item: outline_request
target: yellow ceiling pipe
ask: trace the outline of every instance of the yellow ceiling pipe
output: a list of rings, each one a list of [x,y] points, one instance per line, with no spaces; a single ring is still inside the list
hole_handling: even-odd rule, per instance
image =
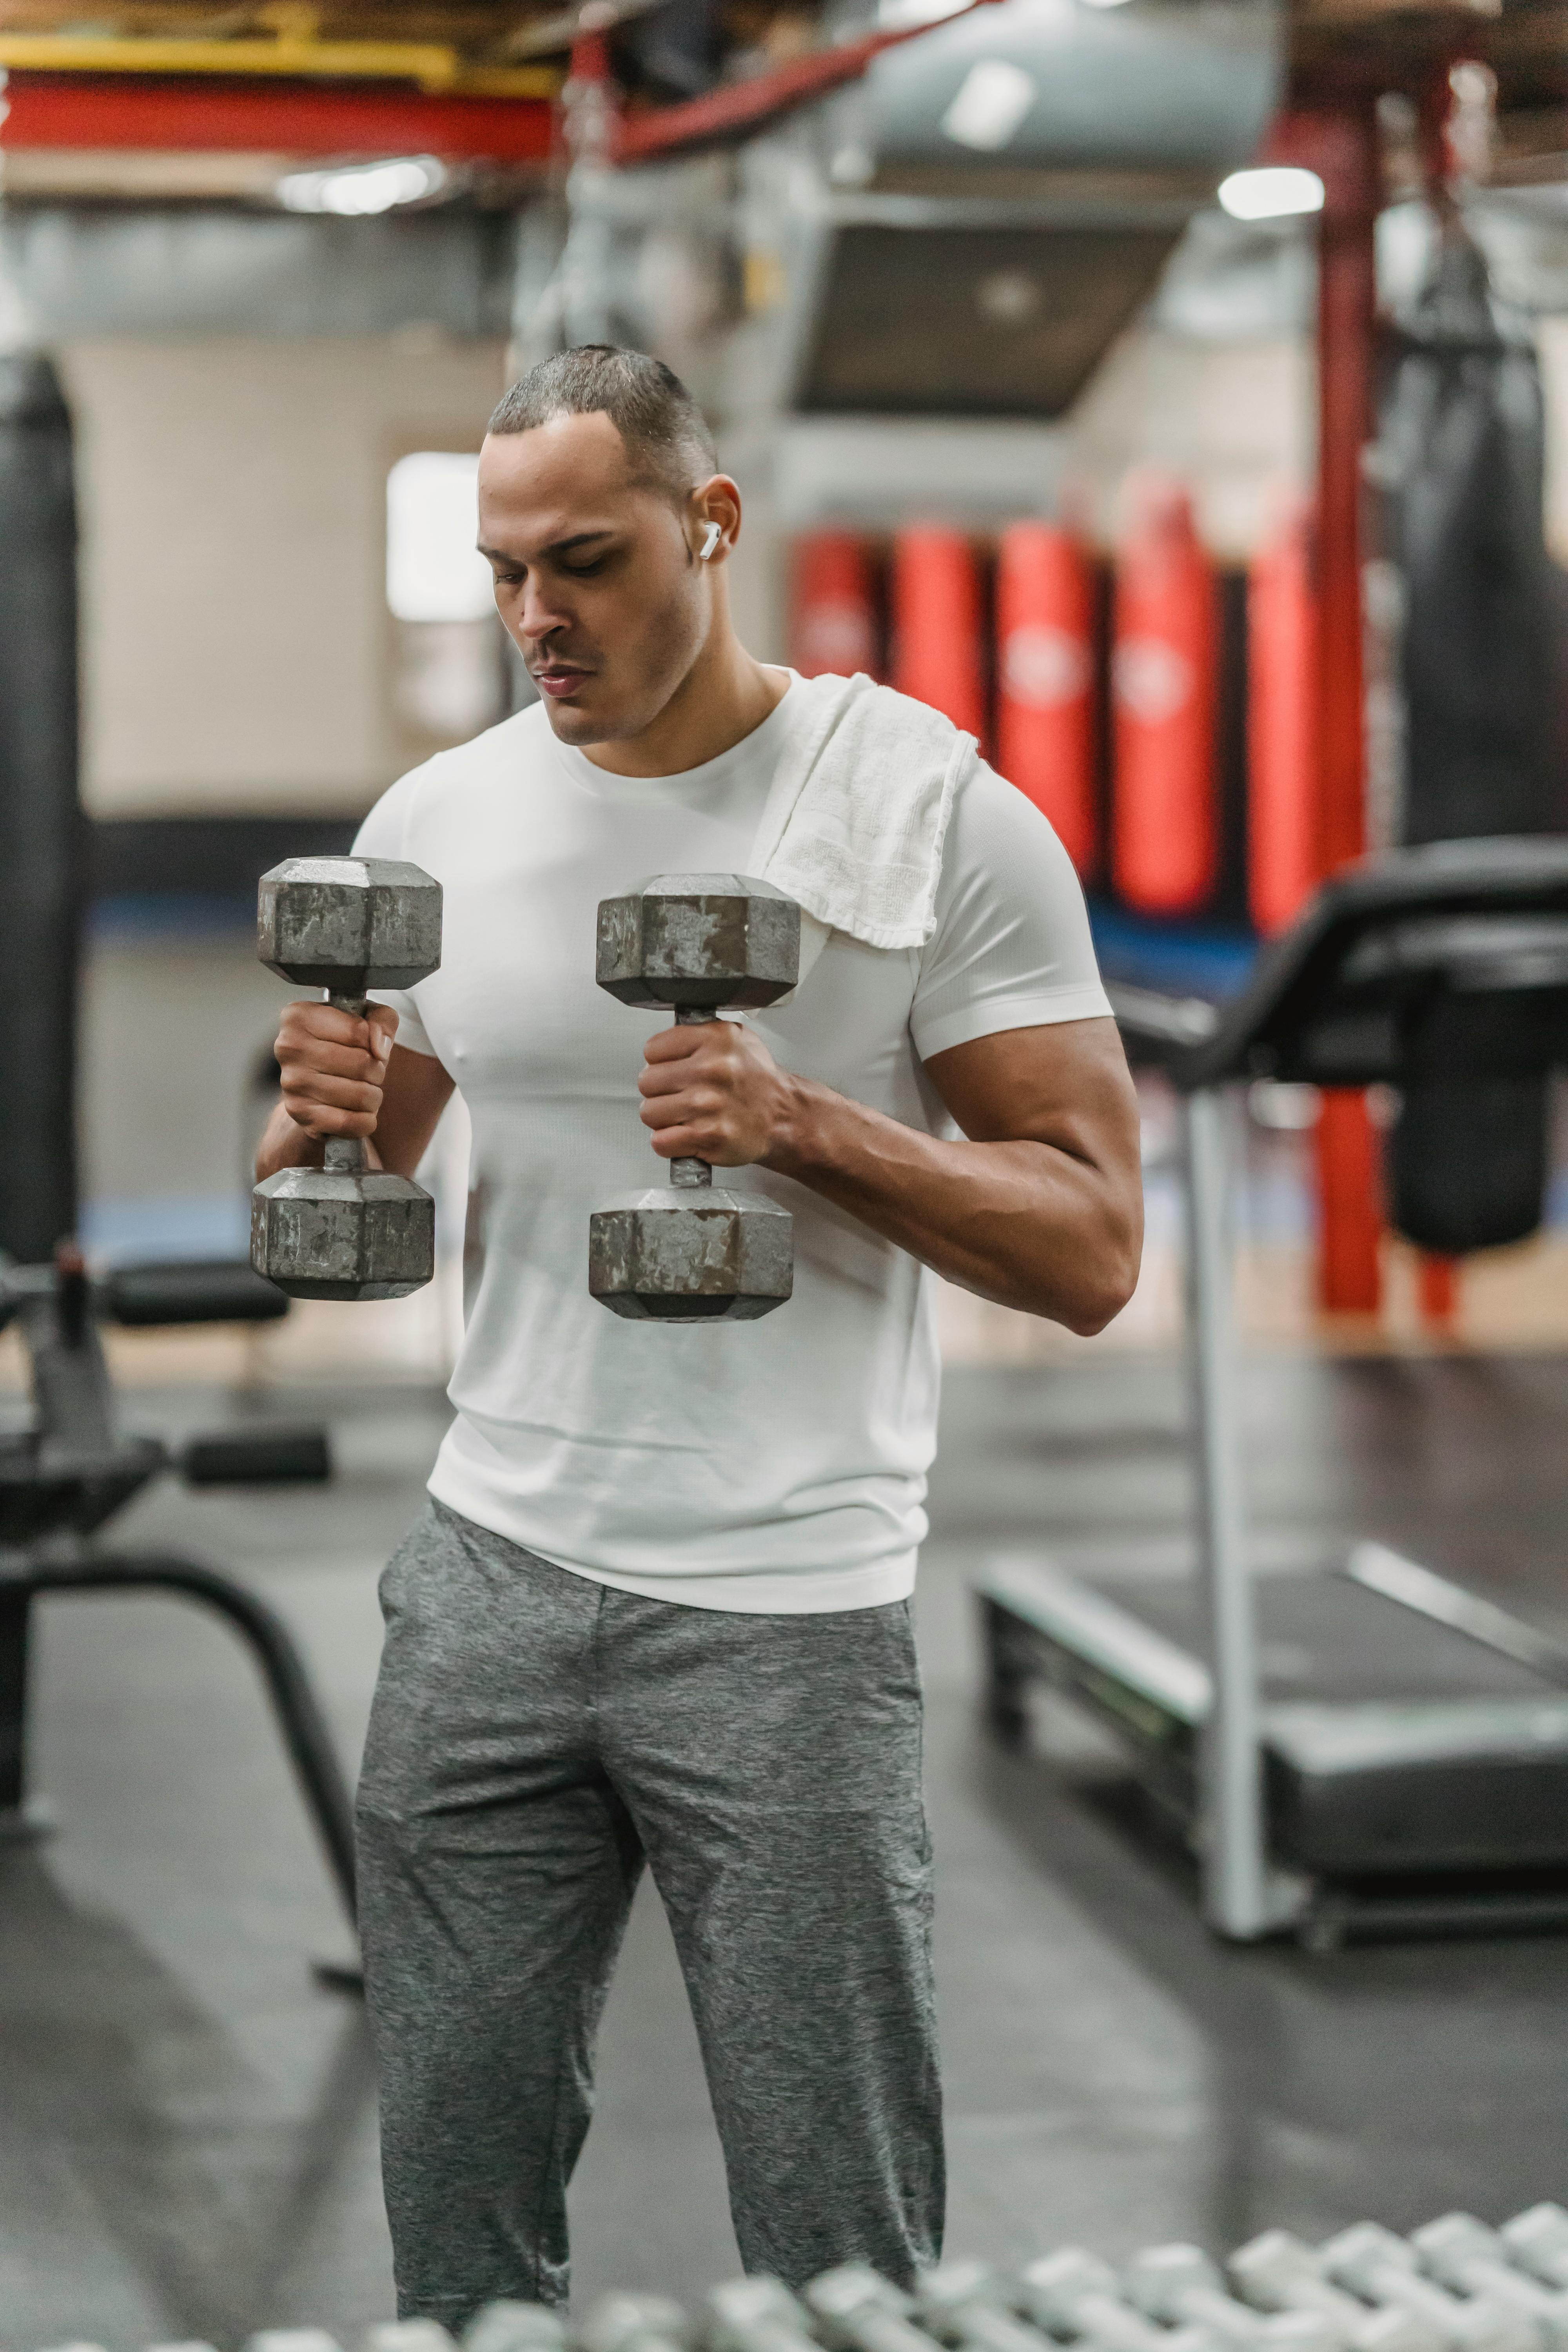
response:
[[[249,76],[405,80],[430,93],[537,99],[554,97],[562,82],[560,71],[544,66],[500,67],[470,62],[447,45],[369,40],[319,40],[313,35],[314,11],[281,7],[270,13],[279,27],[275,37],[230,39],[0,32],[0,69],[52,72]]]

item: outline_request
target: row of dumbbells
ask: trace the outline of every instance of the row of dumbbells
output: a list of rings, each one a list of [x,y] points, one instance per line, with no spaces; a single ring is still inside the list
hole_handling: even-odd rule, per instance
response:
[[[1009,2275],[972,2262],[948,2262],[924,2273],[908,2294],[863,2264],[846,2264],[814,2280],[798,2297],[773,2279],[748,2278],[714,2288],[695,2318],[662,2296],[618,2294],[603,2298],[574,2329],[542,2305],[494,2302],[478,2315],[458,2346],[436,2322],[415,2319],[369,2329],[363,2352],[1054,2352],[1063,2344],[1089,2352],[1568,2352],[1568,2210],[1542,2203],[1495,2231],[1469,2215],[1450,2214],[1403,2238],[1373,2223],[1356,2224],[1316,2249],[1284,2231],[1269,2231],[1237,2251],[1225,2273],[1199,2247],[1177,2243],[1146,2250],[1118,2268],[1082,2249],[1061,2249]],[[313,2327],[258,2333],[245,2352],[341,2352],[335,2338]],[[151,2352],[213,2352],[207,2345],[165,2345]],[[100,2352],[98,2347],[72,2344],[55,2352]]]

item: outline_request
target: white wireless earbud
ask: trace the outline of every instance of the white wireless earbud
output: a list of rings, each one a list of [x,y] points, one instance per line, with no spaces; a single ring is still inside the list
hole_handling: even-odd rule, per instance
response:
[[[722,535],[721,526],[710,520],[705,527],[703,542],[700,550],[700,560],[706,562],[711,557]]]

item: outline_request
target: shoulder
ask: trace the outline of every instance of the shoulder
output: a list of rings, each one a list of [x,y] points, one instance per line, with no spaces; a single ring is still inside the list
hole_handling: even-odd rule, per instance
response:
[[[501,785],[514,784],[520,765],[532,761],[545,747],[549,723],[541,704],[514,714],[466,743],[441,751],[403,775],[383,793],[363,823],[354,845],[360,855],[408,856],[416,832],[424,836],[470,809],[473,800]]]
[[[1005,886],[1011,880],[1026,890],[1042,866],[1055,870],[1060,863],[1071,864],[1050,822],[1026,795],[979,759],[957,785],[943,849],[942,896],[984,873]]]

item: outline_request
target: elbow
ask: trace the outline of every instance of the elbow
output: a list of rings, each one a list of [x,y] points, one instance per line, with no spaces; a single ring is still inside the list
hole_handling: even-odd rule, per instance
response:
[[[1058,1300],[1052,1317],[1079,1338],[1096,1338],[1126,1308],[1135,1292],[1141,1268],[1142,1236],[1141,1216],[1119,1222],[1119,1229],[1103,1234],[1099,1247],[1084,1250],[1067,1297]]]

